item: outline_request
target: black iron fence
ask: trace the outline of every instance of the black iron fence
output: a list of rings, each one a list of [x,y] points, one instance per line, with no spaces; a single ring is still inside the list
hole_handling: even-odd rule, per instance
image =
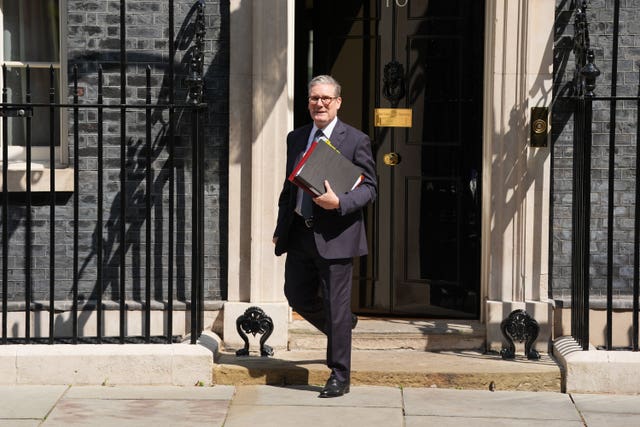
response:
[[[188,17],[189,36],[183,38],[192,43],[182,60],[186,74],[179,76],[175,73],[176,39],[174,35],[174,1],[168,0],[168,56],[161,88],[154,86],[151,65],[146,66],[143,83],[130,84],[126,30],[126,1],[120,0],[120,48],[117,68],[110,62],[109,69],[119,68],[119,101],[106,88],[103,66],[98,63],[95,76],[79,75],[77,63],[70,71],[68,101],[66,90],[56,99],[56,82],[60,69],[49,68],[48,102],[32,102],[31,68],[24,70],[24,91],[18,101],[9,102],[7,90],[8,67],[2,66],[3,89],[0,110],[2,129],[2,213],[1,343],[171,342],[184,333],[174,331],[174,312],[187,310],[185,320],[194,344],[203,328],[204,234],[204,151],[202,138],[203,48],[205,32],[204,1],[196,1]],[[24,189],[10,189],[9,129],[12,121],[24,121]],[[43,171],[34,167],[32,134],[35,127],[45,128],[49,137],[49,181],[47,191],[33,191],[32,176]],[[55,170],[57,151],[66,147],[55,142],[61,126],[59,117],[68,117],[68,143],[73,174],[72,192],[59,191]],[[117,333],[106,325],[106,312],[117,313]],[[141,316],[139,331],[133,333],[130,324],[133,310]],[[79,99],[95,85],[96,99],[86,102]],[[130,101],[128,88],[144,101]],[[16,253],[21,254],[22,265],[16,265]],[[175,101],[181,92],[184,100]],[[87,222],[93,231],[87,234]],[[35,110],[41,113],[35,121]],[[152,318],[154,311],[161,316]]]
[[[620,36],[620,1],[615,0],[613,13],[610,84],[610,96],[595,95],[596,81],[600,73],[596,65],[594,50],[590,44],[586,0],[576,9],[574,45],[576,68],[573,84],[574,125],[573,148],[573,213],[571,333],[585,351],[589,348],[590,313],[594,299],[591,290],[593,281],[603,281],[606,285],[605,307],[606,311],[605,348],[609,350],[613,349],[613,329],[614,295],[614,285],[620,274],[620,267],[614,274],[615,256],[614,246],[628,243],[633,253],[633,264],[624,267],[627,277],[632,269],[631,288],[632,307],[631,350],[638,351],[639,328],[640,262],[640,172],[640,125],[640,79],[638,83],[636,96],[618,96],[618,47]],[[608,153],[606,164],[599,165],[599,178],[606,177],[606,205],[601,226],[594,230],[592,212],[596,204],[592,196],[592,189],[596,185],[592,167],[594,128],[608,140],[602,151]],[[624,114],[635,123],[635,140],[627,138],[632,154],[627,150],[619,150],[616,144],[626,139],[620,133],[621,125],[618,119],[618,114]],[[620,187],[622,175],[620,165],[624,166],[630,173],[627,180],[632,190],[625,189],[625,194],[634,194],[634,200],[627,196],[618,197],[616,186]],[[616,213],[632,208],[633,224],[625,227],[616,222]],[[602,246],[594,243],[595,232],[605,234]],[[594,105],[600,116],[601,127],[594,120]],[[599,256],[600,266],[594,266],[594,256]],[[604,254],[598,253],[600,248],[604,248]],[[629,128],[624,131],[629,136]]]

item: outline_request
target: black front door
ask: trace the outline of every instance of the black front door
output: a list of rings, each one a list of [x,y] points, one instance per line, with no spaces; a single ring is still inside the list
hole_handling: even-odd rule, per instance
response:
[[[343,103],[339,115],[342,119],[371,135],[378,168],[379,197],[367,214],[371,254],[358,262],[354,286],[354,311],[429,317],[474,318],[479,316],[480,214],[482,131],[483,2],[476,0],[318,0],[296,2],[296,125],[309,121],[306,109],[306,83],[312,75],[327,73],[337,78],[343,86]],[[412,113],[411,127],[376,126],[376,108],[408,108]]]

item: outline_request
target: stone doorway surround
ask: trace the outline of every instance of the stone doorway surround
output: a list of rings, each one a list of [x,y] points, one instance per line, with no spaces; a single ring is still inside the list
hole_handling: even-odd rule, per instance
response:
[[[500,350],[503,343],[499,324],[513,310],[524,309],[538,321],[541,331],[535,346],[538,351],[549,352],[553,319],[552,303],[548,298],[550,147],[534,148],[529,145],[531,107],[550,107],[552,99],[553,59],[553,39],[555,8],[555,0],[518,1],[496,0],[486,3],[483,163],[482,284],[484,307],[483,317],[487,330],[487,349]]]
[[[553,320],[552,304],[548,299],[550,152],[549,147],[535,148],[529,147],[529,110],[535,106],[551,106],[555,0],[517,1],[494,0],[486,2],[483,133],[483,184],[481,289],[482,295],[481,319],[486,325],[488,350],[500,350],[502,346],[500,323],[513,309],[526,309],[542,327],[535,349],[542,352],[549,350]],[[275,348],[286,348],[290,313],[283,293],[284,259],[275,257],[271,240],[277,213],[277,198],[281,189],[285,159],[285,136],[293,126],[293,104],[294,0],[231,0],[230,6],[229,195],[228,299],[224,307],[224,342],[230,348],[241,348],[242,342],[236,331],[235,321],[250,305],[259,305],[274,320],[275,330],[268,343]]]
[[[249,306],[258,305],[274,320],[274,330],[267,344],[275,348],[286,348],[288,331],[289,309],[283,291],[284,257],[275,257],[272,236],[277,217],[277,199],[282,187],[286,158],[285,136],[293,126],[293,34],[294,0],[230,0],[229,158],[229,195],[228,300],[224,306],[224,322],[223,331],[226,347],[242,348],[243,342],[236,330],[236,320]]]

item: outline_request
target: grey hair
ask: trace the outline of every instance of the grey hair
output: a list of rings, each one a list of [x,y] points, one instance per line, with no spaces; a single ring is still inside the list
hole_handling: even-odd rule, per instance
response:
[[[341,96],[341,85],[332,76],[328,75],[318,75],[311,80],[308,85],[308,92],[310,93],[313,86],[320,84],[324,84],[333,85],[335,89],[334,96],[338,97]]]

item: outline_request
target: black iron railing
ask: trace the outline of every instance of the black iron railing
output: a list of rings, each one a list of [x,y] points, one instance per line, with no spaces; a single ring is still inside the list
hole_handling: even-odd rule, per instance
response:
[[[99,65],[95,78],[97,89],[96,102],[80,102],[78,66],[72,68],[70,102],[56,102],[56,81],[59,71],[50,68],[49,103],[32,103],[31,68],[25,68],[25,89],[21,103],[7,102],[7,66],[2,67],[3,90],[0,111],[2,126],[2,294],[0,343],[115,342],[174,342],[177,337],[173,328],[174,304],[178,285],[185,296],[179,303],[189,311],[191,343],[195,343],[203,328],[204,235],[204,156],[201,115],[207,106],[203,102],[203,57],[205,30],[204,0],[197,0],[188,18],[193,17],[192,45],[188,53],[188,74],[183,80],[188,94],[184,102],[176,102],[177,85],[174,72],[177,41],[174,36],[174,1],[168,0],[168,62],[162,89],[166,102],[152,102],[152,68],[147,66],[144,75],[145,83],[135,88],[144,91],[144,102],[129,102],[127,96],[126,1],[120,0],[120,102],[106,102],[104,68]],[[9,190],[9,171],[8,138],[9,120],[25,120],[26,188],[17,195]],[[69,119],[69,141],[72,145],[73,189],[71,194],[56,192],[56,154],[57,112],[67,111]],[[34,125],[48,128],[50,173],[48,193],[32,192],[32,129]],[[33,276],[34,228],[33,207],[48,204],[48,218],[39,218],[38,224],[48,223],[48,263],[47,278]],[[72,263],[70,300],[60,302],[59,280],[67,274],[56,262],[56,254],[64,253],[69,247]],[[9,278],[15,267],[10,264],[9,249],[24,246],[24,290],[14,289],[16,283]],[[143,312],[142,333],[134,335],[128,332],[128,314],[134,305]],[[81,251],[81,221],[95,224],[89,256]],[[176,276],[175,266],[178,253],[182,258],[191,245],[191,275]],[[59,233],[60,211],[67,208],[72,197],[71,234]],[[132,223],[145,223],[143,248],[133,247],[130,236]],[[117,335],[105,335],[105,311],[119,311]],[[160,285],[152,283],[152,252],[160,254],[162,274]],[[55,334],[61,311],[70,312],[71,333]],[[119,119],[119,138],[105,135],[106,116]],[[32,316],[44,317],[45,312],[48,316],[48,332],[33,333]],[[152,309],[163,312],[163,334],[152,333]],[[79,329],[79,317],[87,318],[95,315],[95,335]],[[23,315],[23,332],[9,331],[9,315]],[[129,131],[127,119],[133,113],[144,122],[144,131]],[[131,259],[133,250],[145,254],[138,272],[132,273]],[[48,119],[43,123],[33,123],[32,113],[35,108],[48,110]],[[144,280],[143,298],[132,296],[131,280]],[[81,139],[96,157],[96,164],[84,161],[81,150]],[[95,115],[97,124],[88,131],[83,129],[82,118]],[[105,189],[117,184],[112,180],[114,167],[119,171],[118,191],[109,195]],[[178,185],[183,199],[191,197],[191,211],[177,204],[178,194]],[[93,282],[89,297],[78,294],[82,283]],[[182,170],[191,162],[191,192]],[[80,214],[95,199],[95,217]],[[104,153],[115,148],[119,149],[119,163]],[[23,227],[20,233],[13,232],[18,226],[12,215],[25,213],[18,221]],[[135,155],[131,154],[132,142],[136,137],[140,146]],[[33,298],[35,288],[39,295],[49,294],[46,300]],[[105,206],[106,197],[113,197],[110,211]],[[95,271],[87,267],[89,257],[94,259]],[[9,297],[15,293],[23,295],[22,302]],[[85,185],[88,176],[96,180],[91,186]],[[159,302],[151,293],[164,295]],[[184,279],[190,282],[190,292],[185,287]],[[180,171],[181,181],[176,180],[176,171]],[[158,158],[158,151],[164,152],[164,158]],[[180,141],[191,141],[189,146]],[[166,214],[168,219],[159,221]]]
[[[620,0],[615,0],[612,43],[611,96],[596,96],[594,92],[599,71],[595,64],[595,55],[590,43],[587,19],[587,2],[583,1],[576,11],[575,21],[574,50],[576,66],[573,83],[574,95],[573,177],[573,208],[571,334],[586,351],[589,347],[590,341],[589,336],[591,300],[590,291],[594,270],[590,270],[591,246],[592,144],[593,114],[594,102],[604,109],[608,106],[608,136],[607,187],[606,268],[606,312],[605,349],[613,350],[614,274],[615,210],[623,204],[614,196],[616,177],[616,131],[618,123],[616,114],[618,105],[624,102],[633,103],[637,111],[635,153],[635,211],[633,245],[632,331],[631,350],[638,351],[639,324],[640,232],[640,158],[638,151],[640,143],[640,81],[638,96],[617,96],[618,74],[618,46],[620,22]]]

